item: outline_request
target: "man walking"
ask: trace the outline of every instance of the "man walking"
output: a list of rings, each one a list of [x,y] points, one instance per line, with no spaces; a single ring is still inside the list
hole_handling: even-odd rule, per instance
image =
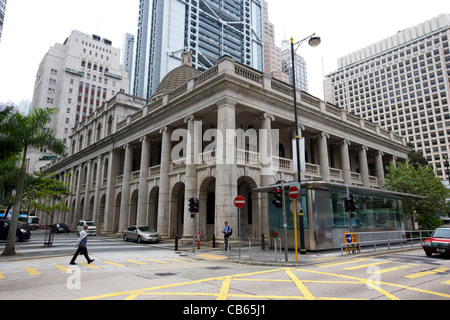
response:
[[[74,255],[70,263],[72,265],[76,265],[75,261],[80,253],[82,253],[85,257],[89,265],[91,263],[96,259],[90,259],[88,255],[87,246],[87,235],[88,225],[84,225],[84,230],[80,232],[80,234],[76,244],[75,247],[77,250]]]

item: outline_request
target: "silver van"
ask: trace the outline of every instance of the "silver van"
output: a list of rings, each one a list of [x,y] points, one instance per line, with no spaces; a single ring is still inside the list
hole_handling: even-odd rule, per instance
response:
[[[84,225],[86,225],[88,226],[87,235],[97,235],[97,229],[95,224],[94,221],[83,220],[79,220],[77,227],[77,234],[78,236],[83,229],[84,231]]]

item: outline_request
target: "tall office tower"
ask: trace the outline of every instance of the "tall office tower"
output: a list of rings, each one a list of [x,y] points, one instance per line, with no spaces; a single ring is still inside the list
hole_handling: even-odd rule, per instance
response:
[[[1,38],[3,27],[5,15],[6,7],[7,0],[0,0],[0,41],[1,39]]]
[[[193,53],[193,66],[198,70],[203,71],[215,65],[220,57],[224,55],[229,55],[238,62],[262,71],[263,67],[262,7],[261,0],[184,0],[153,0],[150,7],[150,0],[140,0],[139,15],[139,23],[137,35],[133,93],[144,98],[149,98],[156,90],[161,80],[171,71],[179,66],[181,53],[186,47]]]
[[[306,62],[303,57],[295,53],[294,58],[294,63],[296,79],[296,88],[304,91],[308,92],[309,87],[308,86],[308,81],[307,66]],[[282,66],[282,70],[284,73],[289,75],[289,83],[293,84],[292,69],[292,59],[290,43],[287,39],[282,42],[281,52]]]
[[[128,74],[128,79],[131,79],[134,57],[134,42],[135,40],[134,35],[127,33],[124,36],[123,48],[122,55],[122,62],[121,62]],[[132,85],[130,80],[130,87],[129,92],[132,92]]]
[[[444,156],[450,153],[450,114],[449,109],[450,87],[450,50],[449,46],[450,26],[450,14],[443,14],[416,26],[403,30],[392,36],[337,60],[339,69],[328,75],[325,81],[326,100],[336,105],[400,135],[407,137],[408,141],[414,144],[416,150],[422,151],[429,163],[433,165],[438,176],[443,179],[448,179]]]
[[[90,35],[74,30],[63,44],[57,43],[45,54],[39,66],[36,77],[31,109],[42,108],[55,108],[59,111],[47,127],[57,129],[57,137],[67,143],[72,128],[84,120],[107,101],[113,97],[119,92],[129,93],[129,82],[127,73],[120,63],[120,49],[112,47],[112,42],[107,39],[103,39],[97,35]],[[36,170],[34,162],[46,155],[46,150],[35,150],[37,154],[31,161],[31,170]],[[86,133],[86,143],[89,143],[90,136],[97,133]]]
[[[281,49],[275,45],[275,28],[273,24],[269,21],[268,4],[267,2],[263,0],[263,31],[264,53],[264,72],[272,77],[280,80],[284,82],[289,83],[290,79],[289,74],[284,73],[282,69]]]
[[[151,0],[139,0],[139,7],[137,28],[135,40],[134,59],[133,58],[132,72],[130,76],[130,93],[135,96],[147,98],[146,88],[148,87],[148,78],[150,46],[151,16],[152,11],[151,4]]]

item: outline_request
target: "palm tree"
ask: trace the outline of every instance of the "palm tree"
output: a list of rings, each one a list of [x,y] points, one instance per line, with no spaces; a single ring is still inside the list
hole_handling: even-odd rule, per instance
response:
[[[15,249],[15,238],[24,186],[26,171],[26,166],[27,152],[29,147],[41,148],[45,148],[57,154],[62,155],[65,151],[65,145],[61,140],[57,139],[55,130],[46,128],[47,123],[50,121],[52,116],[57,113],[57,109],[35,109],[32,113],[26,116],[19,113],[10,114],[3,119],[0,124],[0,137],[6,137],[14,141],[14,144],[20,148],[22,153],[22,161],[17,182],[16,193],[13,212],[7,240],[2,256],[11,256],[16,254]]]

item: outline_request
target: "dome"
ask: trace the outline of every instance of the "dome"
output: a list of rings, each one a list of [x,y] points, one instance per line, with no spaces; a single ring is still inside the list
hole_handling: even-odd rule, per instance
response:
[[[159,85],[154,95],[159,95],[164,93],[168,93],[179,87],[187,82],[201,73],[201,72],[196,69],[192,66],[192,53],[186,49],[182,52],[182,65],[169,72],[164,78]]]

